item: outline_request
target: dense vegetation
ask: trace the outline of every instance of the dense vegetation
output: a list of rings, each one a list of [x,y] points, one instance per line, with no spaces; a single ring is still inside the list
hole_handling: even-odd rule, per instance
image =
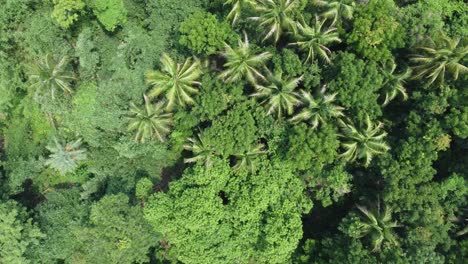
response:
[[[96,263],[193,263],[208,264],[227,263],[402,263],[467,263],[468,259],[468,140],[468,5],[461,0],[23,0],[0,0],[0,263]]]

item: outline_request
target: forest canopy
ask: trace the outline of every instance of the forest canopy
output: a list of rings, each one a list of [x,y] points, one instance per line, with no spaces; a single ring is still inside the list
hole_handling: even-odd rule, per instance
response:
[[[465,264],[468,258],[468,5],[461,0],[49,0],[0,0],[0,264],[79,264],[185,263],[190,264],[276,263],[313,264],[340,263]]]

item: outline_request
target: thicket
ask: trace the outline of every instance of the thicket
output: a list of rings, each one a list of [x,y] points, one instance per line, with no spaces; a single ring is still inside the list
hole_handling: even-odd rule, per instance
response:
[[[463,0],[213,0],[47,0],[0,0],[0,263],[318,263],[465,263],[468,258],[467,224],[468,162],[468,6]]]

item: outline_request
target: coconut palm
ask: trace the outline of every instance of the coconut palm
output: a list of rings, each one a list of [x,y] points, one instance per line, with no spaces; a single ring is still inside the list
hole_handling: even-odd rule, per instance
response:
[[[465,57],[468,53],[468,47],[460,44],[460,39],[451,39],[443,34],[435,41],[431,41],[427,47],[420,47],[416,49],[421,52],[412,56],[411,61],[417,65],[413,67],[415,74],[412,78],[419,79],[424,78],[429,80],[429,84],[431,84],[438,80],[443,83],[446,71],[451,73],[454,79],[458,79],[459,75],[468,73],[468,68],[464,64]]]
[[[259,85],[255,86],[257,92],[251,95],[251,96],[255,97],[266,98],[262,103],[267,105],[268,109],[267,114],[269,115],[276,112],[278,118],[280,118],[285,114],[291,115],[294,111],[294,107],[301,104],[301,101],[299,99],[300,95],[295,91],[303,77],[303,76],[296,78],[286,78],[284,79],[281,71],[278,71],[274,74],[268,71],[267,80],[269,84],[267,86]]]
[[[294,21],[294,17],[298,7],[299,7],[300,1],[294,0],[257,0],[252,3],[254,10],[260,15],[257,17],[250,17],[249,19],[260,22],[260,27],[266,30],[265,36],[263,40],[270,39],[268,38],[273,37],[274,42],[277,43],[284,30],[285,31],[291,30],[296,34],[296,21]]]
[[[184,159],[184,163],[194,163],[202,160],[206,167],[211,167],[214,158],[219,155],[214,147],[211,146],[207,143],[203,133],[199,133],[196,137],[188,138],[188,142],[184,145],[184,149],[192,152],[194,156],[192,158],[188,158]]]
[[[390,61],[390,62],[384,65],[381,71],[384,78],[384,82],[382,88],[385,98],[383,105],[385,106],[400,93],[405,101],[408,97],[404,85],[406,81],[411,75],[411,70],[412,69],[408,68],[401,73],[395,74],[395,70],[397,66],[394,61]]]
[[[144,95],[144,100],[145,104],[144,107],[138,107],[133,103],[130,104],[130,113],[129,120],[128,131],[135,131],[134,139],[138,142],[143,143],[148,140],[154,139],[158,139],[159,141],[164,142],[164,138],[170,131],[170,127],[172,123],[172,113],[164,113],[164,102],[160,102],[156,104],[152,104],[146,95]]]
[[[223,55],[228,61],[223,65],[226,69],[220,74],[220,78],[229,83],[238,81],[246,77],[251,83],[256,84],[257,78],[266,79],[261,73],[258,68],[264,66],[266,61],[272,56],[269,52],[264,52],[260,54],[254,54],[250,47],[248,38],[246,34],[243,43],[240,39],[238,42],[238,46],[235,50],[227,44],[225,44],[225,51]]]
[[[46,147],[51,153],[46,161],[46,165],[56,170],[61,174],[64,175],[75,170],[79,162],[86,159],[86,149],[80,149],[81,145],[81,139],[71,142],[69,142],[64,145],[60,143],[57,139],[54,139],[54,144]]]
[[[362,220],[356,223],[355,236],[356,238],[360,238],[365,236],[369,236],[371,240],[373,248],[372,251],[375,252],[380,250],[382,245],[384,241],[392,245],[397,245],[398,243],[393,229],[400,226],[394,221],[392,221],[392,214],[391,210],[387,206],[385,209],[381,209],[379,205],[375,210],[369,211],[365,206],[356,205],[356,206],[360,213],[360,219]]]
[[[341,42],[340,38],[339,38],[335,28],[331,27],[327,29],[323,28],[326,19],[320,20],[317,16],[314,24],[312,27],[307,25],[298,24],[299,33],[297,37],[300,40],[290,45],[297,45],[301,49],[307,51],[308,55],[307,54],[306,62],[313,61],[316,56],[317,56],[324,60],[325,62],[330,63],[331,61],[329,57],[331,53],[330,49],[326,46],[334,42]]]
[[[233,155],[235,156],[237,160],[235,165],[233,168],[236,170],[246,170],[250,172],[254,172],[256,169],[255,162],[255,158],[260,155],[267,153],[264,149],[265,145],[261,143],[257,143],[259,144],[251,145],[250,147],[246,152]]]
[[[241,17],[242,10],[247,7],[251,6],[254,1],[255,0],[226,0],[224,4],[225,5],[230,5],[232,6],[231,10],[227,16],[228,20],[232,19],[232,25],[235,25],[240,17]]]
[[[162,54],[161,61],[162,66],[161,71],[151,71],[146,74],[146,82],[153,87],[148,95],[151,98],[157,97],[164,92],[168,102],[165,110],[171,110],[175,104],[182,106],[189,104],[194,104],[194,100],[192,99],[191,95],[198,93],[196,86],[201,85],[201,83],[197,81],[201,74],[200,63],[198,60],[193,61],[188,57],[183,64],[177,63],[165,53]]]
[[[355,6],[354,1],[350,0],[314,0],[313,3],[318,6],[324,7],[324,12],[320,14],[322,16],[326,18],[332,18],[333,20],[332,24],[335,24],[339,19],[343,18],[348,19],[352,19]]]
[[[388,133],[381,131],[383,124],[379,122],[376,126],[373,125],[368,115],[366,117],[366,129],[360,130],[350,124],[346,124],[341,120],[338,121],[341,127],[343,133],[341,136],[346,138],[346,141],[341,144],[346,151],[340,155],[348,161],[353,161],[357,159],[365,159],[365,166],[369,165],[374,155],[381,154],[389,150],[390,148],[383,140]]]
[[[71,82],[75,79],[72,71],[70,70],[68,62],[69,62],[69,58],[65,56],[59,59],[55,58],[52,54],[48,54],[43,58],[39,59],[38,62],[31,66],[31,74],[29,77],[31,82],[31,86],[35,88],[36,96],[44,90],[48,91],[54,100],[57,90],[61,90],[65,94],[71,94],[72,92]]]
[[[335,104],[334,103],[337,93],[331,94],[325,94],[326,86],[323,87],[315,99],[310,92],[302,91],[302,95],[301,97],[305,106],[301,111],[290,119],[293,123],[297,123],[303,121],[310,122],[313,129],[317,128],[320,123],[325,124],[330,120],[344,116],[344,108]]]

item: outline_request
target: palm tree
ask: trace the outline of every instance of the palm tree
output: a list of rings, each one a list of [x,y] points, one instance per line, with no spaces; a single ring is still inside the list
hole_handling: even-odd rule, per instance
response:
[[[355,5],[354,1],[350,0],[314,0],[315,5],[323,7],[325,11],[322,13],[320,15],[326,18],[332,18],[333,20],[332,24],[335,24],[340,18],[352,19]]]
[[[257,0],[252,3],[255,11],[259,13],[259,17],[250,17],[249,19],[260,22],[260,27],[266,29],[266,33],[263,40],[270,39],[268,38],[273,37],[276,44],[284,30],[291,30],[296,34],[296,23],[293,19],[293,15],[294,16],[301,1],[293,0]]]
[[[419,79],[424,78],[429,80],[429,84],[431,84],[438,80],[443,83],[446,71],[450,72],[455,80],[458,79],[458,75],[468,73],[468,68],[463,64],[465,57],[468,53],[468,47],[466,46],[460,45],[460,39],[451,39],[443,34],[441,33],[440,37],[435,40],[437,41],[431,41],[427,47],[420,47],[416,49],[421,52],[412,56],[413,57],[409,59],[417,65],[412,68],[416,74],[412,78]]]
[[[170,131],[170,127],[172,123],[172,113],[164,113],[164,103],[160,102],[156,104],[152,104],[146,95],[144,95],[144,101],[145,103],[144,108],[137,107],[134,103],[130,103],[130,115],[129,120],[128,131],[136,131],[134,139],[138,142],[143,143],[147,140],[149,140],[157,138],[159,141],[164,142],[164,138]]]
[[[328,49],[326,45],[335,42],[341,42],[337,32],[336,33],[336,28],[332,28],[324,29],[323,26],[326,20],[327,19],[321,20],[317,17],[316,17],[314,25],[311,27],[307,25],[298,24],[299,32],[298,37],[300,41],[290,44],[293,45],[297,45],[300,49],[305,50],[309,53],[305,62],[313,61],[316,55],[327,62],[327,63],[331,63],[329,56],[331,53],[330,49]]]
[[[192,94],[198,93],[198,89],[194,87],[202,84],[196,80],[201,76],[200,62],[197,59],[193,64],[190,58],[186,59],[183,64],[177,63],[164,52],[161,59],[162,67],[161,71],[152,71],[146,74],[146,80],[148,84],[154,86],[149,95],[150,98],[157,97],[164,92],[168,102],[165,110],[171,110],[175,104],[182,106],[189,104],[194,104],[194,101],[191,97]]]
[[[81,139],[71,142],[69,142],[64,145],[60,143],[57,139],[54,139],[54,145],[50,145],[46,147],[51,153],[46,161],[46,165],[58,171],[60,174],[65,175],[66,173],[74,171],[78,165],[79,162],[86,159],[86,149],[80,149],[81,143]]]
[[[207,143],[203,133],[199,133],[196,138],[188,138],[188,143],[184,144],[184,149],[192,152],[194,156],[192,158],[188,158],[184,159],[184,163],[194,163],[202,160],[206,167],[210,167],[213,163],[213,158],[219,155],[214,147],[211,146]]]
[[[346,124],[341,120],[338,121],[341,127],[343,134],[347,141],[341,144],[346,151],[340,155],[348,161],[353,161],[357,159],[365,159],[365,166],[369,165],[374,155],[383,153],[389,150],[390,148],[383,140],[387,134],[386,132],[381,132],[383,124],[379,122],[375,127],[371,122],[369,117],[367,114],[366,121],[367,126],[365,130],[359,130],[352,125]]]
[[[270,83],[266,86],[260,85],[256,85],[257,92],[250,96],[257,97],[267,97],[261,104],[266,104],[268,108],[267,114],[269,115],[275,112],[277,113],[277,117],[281,118],[283,114],[291,115],[294,111],[294,107],[301,104],[301,102],[299,99],[300,95],[295,91],[303,77],[303,76],[296,78],[289,78],[283,79],[282,72],[278,71],[274,74],[268,71],[267,81]]]
[[[404,72],[397,74],[394,73],[397,66],[393,60],[386,64],[385,64],[381,71],[384,78],[384,82],[382,87],[382,91],[383,91],[385,95],[385,99],[383,105],[385,106],[399,94],[401,94],[404,100],[408,99],[408,95],[404,86],[406,81],[411,75],[411,69],[407,68]]]
[[[344,108],[340,106],[334,104],[335,98],[337,93],[329,95],[325,95],[326,86],[323,86],[316,99],[312,96],[310,92],[302,91],[302,95],[301,97],[305,106],[302,111],[297,114],[290,119],[293,123],[297,123],[303,121],[307,121],[311,123],[313,129],[316,129],[320,123],[325,124],[331,119],[338,118],[344,116]]]
[[[71,86],[71,81],[75,79],[72,72],[69,68],[69,59],[66,55],[60,59],[56,59],[52,54],[48,54],[43,58],[38,60],[36,64],[32,65],[30,79],[32,87],[36,88],[36,96],[44,90],[48,90],[50,92],[52,99],[55,99],[55,95],[57,90],[61,90],[65,94],[70,94],[73,92]]]
[[[375,210],[369,211],[365,206],[356,205],[360,213],[360,221],[357,223],[355,232],[356,232],[354,236],[357,238],[361,238],[365,236],[370,236],[372,243],[373,247],[372,251],[375,252],[380,250],[382,245],[385,240],[390,244],[394,245],[398,245],[393,229],[400,226],[394,221],[392,221],[392,214],[391,210],[387,207],[383,210],[378,206]]]
[[[246,152],[233,155],[235,156],[237,160],[235,165],[233,168],[236,170],[246,170],[250,172],[255,172],[256,168],[255,163],[255,158],[260,155],[267,153],[264,149],[265,145],[261,143],[259,143],[255,145],[251,145],[249,149]]]
[[[238,42],[238,47],[235,49],[231,48],[228,44],[225,44],[225,51],[223,54],[227,61],[223,66],[227,68],[219,75],[224,81],[229,83],[238,81],[246,77],[251,83],[256,84],[257,78],[266,79],[260,72],[258,68],[265,65],[265,63],[272,55],[268,52],[264,52],[260,54],[254,54],[250,47],[248,38],[246,34],[245,35],[244,43],[240,39]]]
[[[230,6],[231,4],[232,8],[227,17],[228,20],[232,19],[232,25],[235,25],[240,17],[241,17],[242,9],[252,5],[252,4],[254,0],[226,0],[224,4],[225,5],[229,4]]]

